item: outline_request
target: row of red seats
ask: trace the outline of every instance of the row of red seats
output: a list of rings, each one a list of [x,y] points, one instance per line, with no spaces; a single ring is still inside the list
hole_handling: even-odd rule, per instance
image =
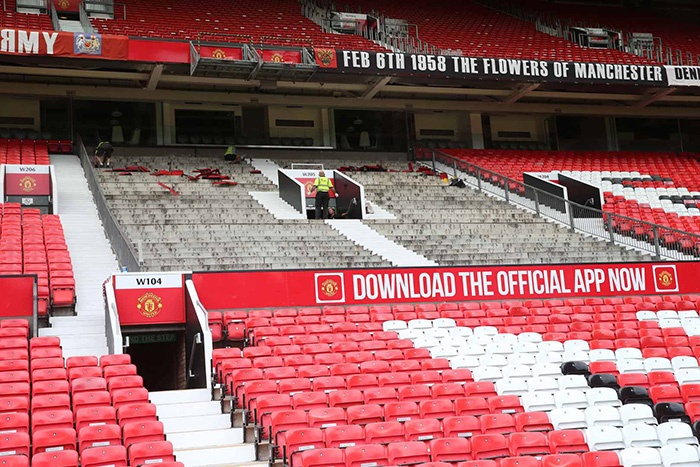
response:
[[[405,19],[408,24],[416,25],[416,35],[429,44],[450,50],[464,56],[477,57],[529,59],[557,61],[573,61],[615,63],[653,63],[647,59],[615,50],[585,48],[566,40],[537,31],[534,24],[528,21],[522,20],[472,1],[439,0],[427,3],[418,1],[396,2],[389,0],[354,0],[352,4],[364,11],[378,11],[382,16]]]
[[[16,7],[16,0],[5,0],[3,11],[0,11],[0,27],[5,28],[27,29],[34,30],[53,30],[51,18],[48,14],[40,14],[18,13]]]
[[[588,27],[610,27],[621,31],[625,35],[631,33],[643,31],[660,38],[664,49],[678,50],[695,55],[700,55],[700,42],[698,38],[696,28],[690,23],[686,23],[656,10],[650,10],[643,8],[625,8],[618,5],[597,5],[594,9],[588,6],[572,4],[565,5],[537,0],[527,0],[524,4],[531,10],[545,16],[550,21],[556,18],[564,25],[572,21],[575,25],[584,25]],[[696,58],[691,64],[697,65]]]
[[[248,42],[294,46],[308,46],[344,49],[385,50],[373,42],[355,35],[325,33],[321,27],[303,16],[300,12],[298,3],[292,0],[260,2],[251,0],[239,1],[234,9],[224,1],[207,1],[197,0],[184,6],[172,0],[155,4],[146,2],[128,1],[124,3],[125,15],[115,14],[114,19],[90,18],[98,32],[105,33],[187,40],[202,40],[239,43]]]
[[[50,165],[48,146],[48,142],[44,140],[42,141],[11,139],[0,139],[0,164],[14,164],[37,165]]]
[[[344,447],[363,444],[396,442],[458,437],[467,438],[480,434],[506,434],[518,432],[545,432],[554,430],[546,412],[520,412],[512,414],[491,414],[485,412],[474,415],[448,416],[439,419],[432,413],[427,414],[427,419],[421,416],[420,405],[416,402],[386,404],[383,408],[379,406],[354,406],[343,409],[313,409],[308,411],[296,410],[271,412],[269,416],[269,426],[265,426],[263,437],[269,439],[282,456],[286,447],[287,453],[294,452],[288,448],[303,430],[318,430],[313,432],[319,443],[326,444],[317,447]]]
[[[427,467],[478,467],[620,467],[620,460],[616,452],[589,452],[582,432],[575,430],[564,430],[555,434],[549,442],[550,450],[562,453],[545,455],[540,458],[518,455],[511,457],[511,443],[517,446],[530,440],[540,442],[543,435],[525,434],[511,438],[500,435],[478,435],[469,441],[462,438],[436,441],[431,442],[429,446],[422,442],[391,443],[387,446],[379,444],[356,446],[345,448],[328,448],[303,451],[300,456],[301,462],[295,465],[303,467],[362,467],[368,464],[389,466],[398,465],[420,465]],[[560,438],[567,438],[567,443],[583,442],[583,445],[569,444],[559,444]],[[460,457],[472,457],[475,461],[461,460]],[[535,449],[547,449],[536,444]],[[433,457],[444,461],[434,461]],[[466,452],[458,450],[469,448]],[[432,449],[437,449],[434,456]]]
[[[174,460],[171,444],[165,441],[162,423],[157,420],[155,408],[148,400],[148,393],[128,355],[103,356],[99,361],[96,357],[71,357],[64,363],[59,337],[33,338],[27,342],[28,322],[21,320],[5,320],[0,322],[0,331],[17,328],[23,330],[23,335],[16,331],[10,336],[0,337],[0,346],[3,350],[0,363],[0,445],[0,461],[5,465],[28,465],[27,459],[32,458],[32,465],[98,466],[108,464],[126,466],[128,461],[134,466],[155,459]]]
[[[49,307],[69,307],[75,304],[75,283],[70,256],[66,244],[62,226],[59,217],[55,215],[42,215],[38,209],[22,209],[18,203],[7,203],[0,206],[2,213],[0,220],[0,271],[13,274],[34,274],[38,276],[39,316],[46,316]]]
[[[485,318],[527,317],[531,315],[603,313],[632,313],[642,310],[694,310],[699,308],[700,295],[672,295],[667,296],[627,297],[609,297],[603,298],[535,300],[492,302],[461,302],[413,305],[409,304],[395,305],[306,307],[298,309],[283,308],[272,310],[248,310],[210,311],[208,317],[214,341],[229,340],[241,340],[245,338],[247,329],[268,326],[275,327],[293,324],[330,324],[350,321],[356,323],[365,322],[368,314],[370,322],[381,322],[394,319]]]

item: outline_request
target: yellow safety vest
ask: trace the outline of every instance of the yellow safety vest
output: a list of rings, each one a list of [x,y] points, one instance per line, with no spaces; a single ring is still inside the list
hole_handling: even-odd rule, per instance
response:
[[[330,179],[326,177],[320,177],[315,180],[314,184],[317,188],[318,193],[319,192],[325,192],[327,193],[332,186],[332,183]]]
[[[234,153],[234,148],[233,146],[229,146],[226,150],[224,155],[226,156],[229,155],[233,155]]]

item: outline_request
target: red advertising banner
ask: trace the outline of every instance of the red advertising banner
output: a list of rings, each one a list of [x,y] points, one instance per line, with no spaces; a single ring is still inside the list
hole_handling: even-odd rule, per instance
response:
[[[344,304],[348,305],[365,304],[504,300],[663,294],[672,293],[700,293],[700,262],[679,262],[675,263],[631,263],[474,267],[397,268],[387,269],[267,271],[245,272],[193,273],[193,280],[203,305],[208,309],[253,308]]]
[[[262,50],[262,57],[264,62],[291,63],[301,63],[301,51],[279,50]]]
[[[53,3],[57,11],[74,12],[79,12],[79,6],[82,0],[53,0]]]
[[[218,46],[201,46],[199,49],[200,56],[204,58],[210,58],[222,60],[243,60],[243,52],[241,48]]]
[[[52,194],[50,171],[49,166],[25,165],[6,165],[4,185],[6,195],[19,196],[47,196]]]
[[[83,58],[96,58],[114,60],[128,60],[129,38],[125,36],[106,35],[77,32],[39,31],[16,29],[0,29],[0,54],[28,56],[49,56]]]
[[[169,63],[190,63],[190,46],[189,42],[139,39],[130,39],[128,50],[128,61],[135,61]]]
[[[184,275],[180,273],[135,273],[115,275],[113,280],[117,307],[120,323],[125,326],[138,325],[174,324],[185,323]]]
[[[37,276],[25,275],[18,275],[14,276],[0,276],[0,318],[12,318],[21,317],[32,318],[34,309],[34,284]]]

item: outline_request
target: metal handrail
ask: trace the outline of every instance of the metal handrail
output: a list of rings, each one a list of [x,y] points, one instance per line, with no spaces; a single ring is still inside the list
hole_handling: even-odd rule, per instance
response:
[[[416,160],[420,161],[419,154],[430,150],[433,170],[445,172],[437,167],[440,158],[445,159],[447,167],[452,169],[453,175],[481,191],[528,209],[542,216],[564,224],[574,231],[578,231],[602,238],[612,243],[634,248],[653,254],[657,260],[667,259],[680,260],[696,260],[700,252],[700,235],[688,232],[582,205],[471,163],[435,149],[418,147],[416,151]],[[619,226],[630,223],[630,232],[639,227],[643,233],[637,236],[625,234]],[[675,236],[678,242],[678,248],[666,245],[661,240],[668,235]],[[602,219],[602,230],[591,222],[582,221],[579,219]],[[552,209],[552,205],[565,206],[564,214]],[[680,247],[680,240],[688,240],[692,246],[688,247]],[[532,194],[534,199],[527,199],[517,193]],[[464,177],[460,177],[458,169],[463,172]]]
[[[86,33],[94,34],[95,32],[94,28],[91,23],[88,15],[85,9],[85,5],[81,2],[79,5],[79,16],[81,25],[83,29]]]
[[[91,192],[106,234],[110,242],[110,244],[119,262],[120,266],[125,267],[130,272],[137,272],[141,270],[141,265],[135,250],[118,223],[114,218],[107,204],[106,199],[97,178],[96,173],[81,137],[78,135],[76,141],[77,151]]]
[[[53,1],[49,3],[49,10],[53,27],[55,31],[60,31],[60,22]]]

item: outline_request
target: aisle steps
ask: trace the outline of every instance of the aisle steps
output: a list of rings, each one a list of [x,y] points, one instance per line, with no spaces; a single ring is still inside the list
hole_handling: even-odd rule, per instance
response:
[[[231,420],[228,414],[222,414],[220,402],[211,400],[211,392],[207,389],[151,392],[149,396],[152,403],[156,404],[158,418],[163,422],[167,440],[173,443],[176,459],[189,467],[215,467],[253,465],[264,465],[255,461],[256,457],[255,444],[244,442],[243,428],[231,428]]]

